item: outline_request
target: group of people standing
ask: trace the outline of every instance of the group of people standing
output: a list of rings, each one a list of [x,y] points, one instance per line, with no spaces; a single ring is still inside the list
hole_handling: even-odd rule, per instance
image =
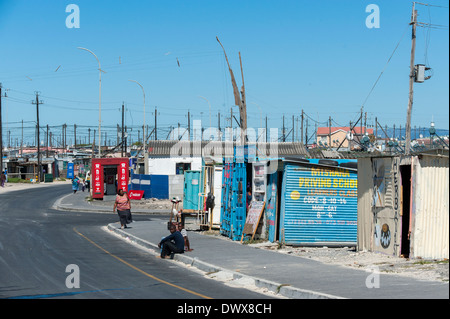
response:
[[[186,230],[183,227],[182,222],[178,223],[171,223],[169,230],[171,234],[163,238],[158,245],[161,250],[161,258],[173,258],[174,253],[183,253],[186,251],[192,251]],[[113,209],[113,212],[117,212],[122,229],[128,228],[127,225],[132,222],[131,205],[130,199],[127,194],[123,189],[119,189],[116,196]],[[81,185],[83,192],[85,187],[85,180],[80,181],[76,176],[72,181],[72,189],[75,194]]]
[[[183,227],[182,222],[178,223],[171,223],[169,229],[171,234],[163,238],[158,245],[159,248],[161,248],[161,258],[173,258],[175,253],[183,253],[186,251],[192,251],[186,230]],[[121,229],[127,228],[127,224],[132,223],[131,206],[131,202],[127,194],[123,189],[119,189],[115,201],[113,211],[114,213],[117,209],[121,226]]]

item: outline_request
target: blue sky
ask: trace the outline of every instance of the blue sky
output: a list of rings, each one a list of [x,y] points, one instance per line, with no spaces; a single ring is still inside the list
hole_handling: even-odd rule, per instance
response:
[[[268,117],[268,127],[281,127],[283,114],[288,128],[292,127],[292,116],[299,118],[302,108],[307,115],[310,133],[316,123],[324,127],[330,115],[335,127],[357,121],[363,104],[380,73],[385,71],[364,105],[368,124],[373,124],[376,116],[381,125],[405,127],[408,102],[411,29],[408,25],[413,2],[404,0],[388,1],[382,0],[254,1],[208,1],[204,0],[180,1],[88,1],[0,0],[0,81],[8,96],[3,102],[3,121],[15,137],[20,133],[17,123],[23,120],[31,127],[36,119],[35,106],[31,104],[35,91],[39,91],[44,102],[40,109],[40,123],[51,126],[55,136],[62,131],[56,127],[67,122],[70,131],[74,123],[80,128],[77,134],[87,134],[87,127],[94,129],[98,124],[98,76],[97,63],[93,56],[77,47],[89,48],[98,56],[105,72],[102,76],[102,124],[111,139],[116,125],[121,123],[121,106],[124,101],[126,108],[126,124],[136,131],[143,122],[142,94],[139,87],[128,79],[139,81],[144,87],[146,94],[146,124],[154,126],[154,107],[158,106],[158,138],[165,138],[170,125],[186,127],[188,109],[193,119],[202,119],[204,126],[209,125],[209,105],[201,96],[207,98],[211,104],[211,122],[217,126],[219,110],[221,126],[228,125],[231,106],[237,117],[230,77],[221,47],[216,40],[217,35],[225,48],[239,87],[242,83],[238,57],[241,51],[246,89],[249,127],[259,127],[261,118]],[[449,40],[447,28],[443,29],[417,28],[416,63],[424,63],[433,68],[433,78],[415,86],[412,126],[428,127],[432,118],[438,128],[449,129]],[[419,21],[448,26],[448,9],[418,5]],[[67,29],[65,8],[72,3],[78,5],[80,12],[80,28]],[[368,15],[365,10],[368,4],[377,4],[380,10],[380,28],[367,29],[365,21]],[[435,5],[448,6],[448,1],[434,0],[426,2]],[[387,66],[387,62],[398,43],[398,48]],[[25,135],[32,137],[34,131],[29,129]]]

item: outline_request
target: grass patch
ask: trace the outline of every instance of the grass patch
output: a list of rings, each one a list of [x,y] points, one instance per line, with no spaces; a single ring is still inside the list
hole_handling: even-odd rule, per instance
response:
[[[282,284],[278,286],[277,285],[276,292],[277,294],[280,293],[281,288],[284,286],[292,286],[289,284]]]
[[[438,264],[447,264],[449,263],[448,259],[443,259],[445,260],[421,260],[413,263],[416,265],[421,265]]]
[[[8,179],[8,183],[32,183],[28,180],[26,180],[16,177],[11,177],[9,178]]]

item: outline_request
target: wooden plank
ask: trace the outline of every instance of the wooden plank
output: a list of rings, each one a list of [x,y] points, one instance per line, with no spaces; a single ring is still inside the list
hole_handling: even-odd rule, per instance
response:
[[[248,210],[246,221],[241,238],[241,243],[243,239],[245,234],[252,234],[251,240],[252,239],[253,239],[260,221],[261,216],[265,206],[265,202],[263,201],[252,201],[250,205],[249,212]]]

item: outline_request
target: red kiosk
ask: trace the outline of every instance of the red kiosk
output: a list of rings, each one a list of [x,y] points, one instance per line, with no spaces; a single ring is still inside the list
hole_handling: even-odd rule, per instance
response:
[[[92,194],[92,198],[97,199],[103,199],[104,195],[115,195],[120,188],[127,192],[128,192],[129,171],[129,158],[94,158],[91,162],[91,176]]]

